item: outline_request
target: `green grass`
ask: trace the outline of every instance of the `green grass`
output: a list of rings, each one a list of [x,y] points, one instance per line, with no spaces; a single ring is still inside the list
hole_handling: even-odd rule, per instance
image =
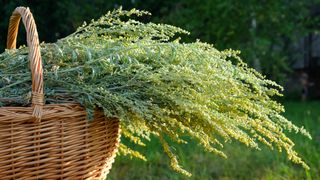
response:
[[[107,179],[119,179],[123,180],[140,179],[196,179],[202,180],[209,179],[264,179],[268,180],[279,179],[320,179],[320,102],[314,101],[305,103],[297,102],[284,102],[286,109],[285,116],[294,123],[300,126],[304,126],[311,134],[314,139],[310,140],[301,135],[293,133],[289,133],[289,137],[296,143],[296,149],[311,168],[311,171],[306,171],[300,166],[294,164],[287,160],[286,156],[282,153],[270,150],[266,146],[261,146],[262,150],[260,151],[249,149],[238,143],[233,143],[225,145],[225,151],[228,156],[226,160],[222,158],[204,151],[194,143],[190,143],[186,145],[175,146],[175,151],[179,156],[181,165],[194,175],[189,178],[179,174],[170,169],[169,160],[161,151],[161,147],[158,141],[154,140],[147,143],[148,148],[138,148],[149,158],[147,162],[135,159],[131,159],[127,157],[118,156]]]

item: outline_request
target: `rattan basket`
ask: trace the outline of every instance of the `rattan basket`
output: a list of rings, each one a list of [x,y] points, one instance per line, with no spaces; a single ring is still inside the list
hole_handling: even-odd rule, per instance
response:
[[[101,111],[94,112],[94,120],[90,122],[86,120],[86,113],[83,107],[76,103],[56,104],[45,104],[43,93],[43,72],[38,35],[33,17],[29,9],[24,7],[18,7],[14,11],[10,19],[8,34],[7,48],[12,49],[16,47],[16,41],[20,19],[22,19],[27,32],[27,44],[29,48],[29,58],[32,77],[32,107],[0,107],[0,179],[105,179],[110,169],[116,155],[120,139],[120,129],[118,119],[112,118],[106,119]]]

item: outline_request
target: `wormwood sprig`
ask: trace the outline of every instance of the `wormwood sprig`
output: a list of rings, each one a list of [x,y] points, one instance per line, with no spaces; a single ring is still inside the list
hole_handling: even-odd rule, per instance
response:
[[[132,15],[145,15],[149,12],[135,10],[127,11],[118,9],[108,13],[97,20],[79,27],[76,32],[54,43],[41,43],[41,52],[44,64],[44,71],[45,91],[47,103],[63,103],[60,97],[70,98],[81,104],[87,109],[89,120],[94,108],[98,107],[102,109],[105,115],[109,117],[118,117],[121,121],[123,136],[136,144],[145,146],[144,140],[150,140],[150,136],[158,137],[163,147],[164,152],[170,157],[173,169],[186,175],[192,175],[179,165],[176,157],[167,138],[178,143],[188,143],[186,135],[197,141],[206,150],[226,158],[222,144],[236,140],[251,148],[260,149],[259,144],[264,144],[273,149],[284,150],[290,160],[308,169],[307,165],[293,149],[294,143],[285,135],[285,131],[294,131],[311,138],[308,132],[303,128],[297,127],[281,115],[284,110],[283,106],[271,98],[275,96],[281,96],[282,87],[271,81],[266,79],[260,74],[246,65],[239,56],[239,51],[229,50],[219,51],[209,44],[198,41],[193,43],[181,43],[176,35],[187,32],[182,29],[168,25],[150,23],[146,24],[132,19],[123,20]],[[7,50],[0,55],[0,98],[19,99],[19,104],[28,104],[30,100],[31,78],[27,60],[27,47],[23,47],[17,50]],[[143,155],[124,144],[120,144],[120,150],[123,154],[137,157],[143,160],[147,159]]]

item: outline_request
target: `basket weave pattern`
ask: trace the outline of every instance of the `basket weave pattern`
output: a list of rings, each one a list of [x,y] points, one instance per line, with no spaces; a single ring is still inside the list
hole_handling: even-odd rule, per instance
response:
[[[19,7],[14,11],[10,21],[7,48],[11,49],[16,47],[16,40],[20,19],[22,19],[27,31],[27,41],[29,49],[29,54],[30,66],[32,74],[32,107],[0,107],[0,179],[104,179],[108,173],[114,160],[119,145],[120,137],[120,133],[119,120],[115,118],[106,118],[101,111],[95,111],[94,118],[90,123],[86,118],[86,113],[83,107],[76,103],[54,104],[44,104],[43,93],[43,74],[38,36],[35,24],[31,13],[28,8]]]

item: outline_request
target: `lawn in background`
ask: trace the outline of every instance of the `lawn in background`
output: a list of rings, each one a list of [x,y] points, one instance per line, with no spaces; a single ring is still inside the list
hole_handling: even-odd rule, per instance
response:
[[[285,116],[295,124],[299,126],[304,126],[311,134],[314,139],[310,140],[300,134],[290,133],[288,135],[296,144],[295,148],[301,156],[307,163],[312,170],[306,171],[300,166],[294,164],[287,160],[285,154],[270,150],[266,146],[261,146],[262,151],[252,150],[238,143],[233,143],[225,145],[225,151],[229,159],[224,159],[215,155],[205,152],[193,142],[186,145],[181,145],[175,146],[175,151],[178,155],[182,166],[194,175],[190,178],[186,177],[177,173],[170,169],[169,160],[161,150],[161,146],[157,140],[153,140],[147,143],[148,148],[139,148],[148,158],[147,162],[135,159],[131,159],[127,157],[118,156],[107,179],[118,180],[144,179],[197,179],[201,180],[210,179],[287,179],[320,179],[320,101],[304,102],[288,102],[283,103],[286,109]]]

